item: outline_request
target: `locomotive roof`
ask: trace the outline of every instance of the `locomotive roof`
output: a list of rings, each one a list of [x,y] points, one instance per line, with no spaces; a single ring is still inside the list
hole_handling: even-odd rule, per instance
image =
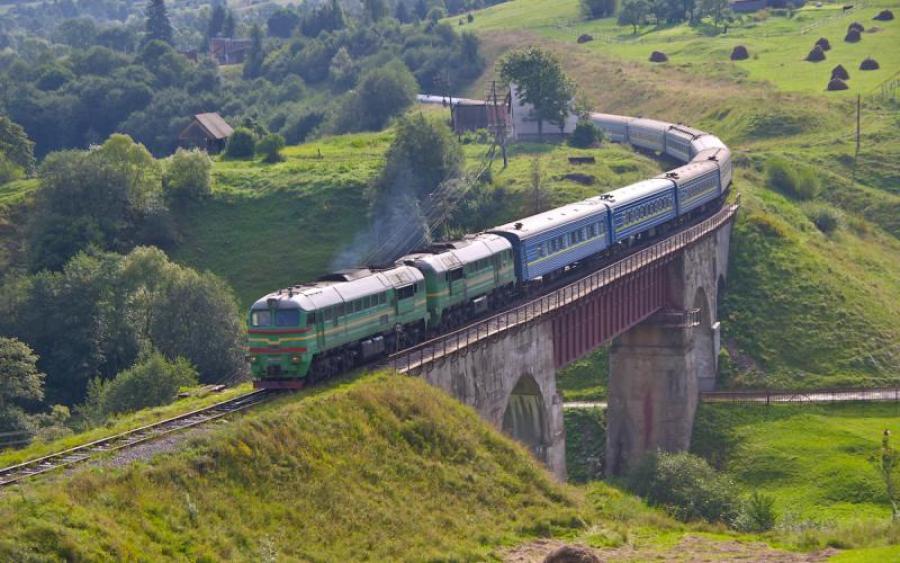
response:
[[[698,153],[702,151],[714,148],[718,148],[727,149],[726,145],[717,137],[713,135],[706,134],[694,140],[693,140],[691,144],[694,150]]]
[[[570,204],[493,228],[488,232],[495,233],[504,233],[511,234],[522,240],[527,239],[547,231],[594,215],[605,214],[607,210],[605,202],[597,198],[591,198],[576,203]]]
[[[661,132],[665,132],[673,125],[670,123],[647,118],[636,118],[628,122],[628,126],[647,129],[652,129]]]
[[[613,208],[630,203],[648,196],[667,190],[672,189],[674,185],[672,180],[663,178],[654,178],[652,179],[644,180],[592,198],[588,201],[601,201]]]
[[[424,279],[423,274],[414,268],[402,265],[388,269],[373,271],[363,269],[341,272],[325,276],[316,282],[294,286],[271,293],[257,300],[252,307],[253,310],[268,309],[270,300],[274,299],[276,308],[299,308],[309,312],[333,305],[371,295],[381,293],[388,289],[403,287]]]
[[[468,236],[461,240],[438,243],[428,248],[411,253],[398,259],[397,264],[416,265],[420,267],[427,267],[437,273],[448,271],[496,254],[505,250],[511,249],[511,244],[504,238],[498,235],[489,233],[481,233],[476,235]]]

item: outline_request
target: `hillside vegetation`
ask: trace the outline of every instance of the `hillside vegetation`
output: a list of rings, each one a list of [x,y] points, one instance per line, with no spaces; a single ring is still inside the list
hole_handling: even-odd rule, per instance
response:
[[[725,345],[732,355],[724,383],[731,386],[802,387],[896,383],[900,377],[900,334],[898,330],[900,282],[900,197],[897,193],[900,140],[897,103],[874,95],[869,83],[853,82],[864,74],[850,66],[852,93],[863,92],[861,148],[855,182],[851,180],[854,154],[855,99],[826,92],[802,73],[808,63],[790,53],[823,35],[831,37],[854,20],[885,30],[865,35],[861,44],[885,61],[877,75],[886,80],[900,69],[886,45],[898,26],[895,22],[872,22],[871,17],[884,7],[896,9],[896,1],[881,2],[844,14],[826,2],[826,9],[805,8],[790,18],[774,15],[758,22],[746,20],[729,27],[728,34],[715,36],[705,24],[641,28],[639,41],[629,37],[631,28],[617,27],[611,19],[583,21],[576,0],[555,1],[552,8],[543,0],[523,0],[482,10],[472,24],[494,62],[506,51],[526,44],[538,44],[557,53],[584,98],[598,111],[651,117],[688,123],[720,136],[734,151],[736,174],[734,188],[743,198],[733,241],[729,285],[720,307]],[[794,169],[809,169],[817,181],[811,202],[776,191],[768,180],[768,163],[778,157]],[[744,43],[760,59],[732,62],[727,59],[731,44]],[[764,69],[768,82],[744,68],[745,63],[774,65],[776,56],[784,60],[783,70]],[[645,59],[654,48],[668,53],[671,62],[657,66]],[[823,206],[838,226],[826,232],[816,225]],[[832,38],[832,53],[853,56],[842,35]],[[493,75],[488,72],[469,92],[475,96]],[[596,40],[578,45],[574,40],[585,31]],[[751,39],[773,44],[771,51],[756,48]],[[809,23],[821,21],[822,25],[803,32]]]
[[[599,485],[588,494],[555,483],[527,452],[483,423],[476,414],[420,380],[380,375],[334,390],[319,391],[301,401],[290,398],[195,440],[189,448],[146,465],[136,464],[120,469],[87,469],[71,477],[31,484],[3,497],[0,510],[7,525],[0,530],[0,559],[9,560],[56,558],[83,560],[110,558],[120,560],[182,558],[192,560],[479,560],[505,547],[538,537],[578,538],[598,546],[618,546],[627,541],[654,547],[657,541],[631,536],[642,527],[676,532],[681,528],[619,493]]]
[[[702,404],[698,413],[692,445],[692,450],[730,474],[746,493],[754,491],[773,495],[779,519],[778,528],[782,533],[796,537],[807,536],[806,542],[822,541],[846,548],[863,544],[880,535],[879,541],[894,544],[892,554],[897,555],[898,528],[890,528],[890,510],[884,484],[877,465],[882,433],[886,429],[897,435],[900,431],[900,407],[895,404],[864,404],[743,406]]]

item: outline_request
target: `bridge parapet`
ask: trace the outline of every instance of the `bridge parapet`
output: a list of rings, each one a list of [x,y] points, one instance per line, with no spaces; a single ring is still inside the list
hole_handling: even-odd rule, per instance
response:
[[[712,217],[629,255],[570,284],[523,304],[389,357],[388,366],[399,372],[414,375],[430,369],[437,363],[452,357],[465,354],[472,346],[500,337],[505,333],[548,318],[557,318],[563,313],[577,313],[585,301],[649,269],[664,266],[676,258],[681,251],[706,238],[731,222],[739,207],[737,203],[724,207]],[[557,368],[568,364],[663,309],[669,302],[665,286],[652,286],[652,280],[642,283],[644,292],[649,290],[653,298],[640,303],[628,303],[623,294],[610,295],[609,305],[625,308],[612,313],[609,323],[596,325],[596,330],[582,330],[576,338],[567,337],[565,342],[555,334],[572,331],[558,329],[554,331],[554,362]],[[575,328],[586,328],[587,320],[582,318],[573,320]]]

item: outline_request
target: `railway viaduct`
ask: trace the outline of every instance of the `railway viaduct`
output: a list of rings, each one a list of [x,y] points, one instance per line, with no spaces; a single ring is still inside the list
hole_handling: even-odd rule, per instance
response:
[[[716,306],[726,278],[730,233],[738,205],[726,205],[716,215],[635,252],[615,263],[527,303],[391,357],[391,366],[400,372],[420,376],[471,406],[486,420],[529,447],[560,479],[565,477],[565,439],[561,398],[556,387],[556,371],[603,345],[611,342],[606,456],[608,473],[617,474],[644,452],[658,448],[672,452],[688,448],[699,390],[708,389],[714,384],[719,345]]]

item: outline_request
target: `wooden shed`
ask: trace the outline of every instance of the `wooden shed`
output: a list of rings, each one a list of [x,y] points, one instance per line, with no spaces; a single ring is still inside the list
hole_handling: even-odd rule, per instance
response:
[[[179,134],[179,145],[188,148],[201,148],[212,154],[220,152],[224,149],[228,139],[234,132],[233,128],[217,113],[201,113],[193,116],[193,121]]]

